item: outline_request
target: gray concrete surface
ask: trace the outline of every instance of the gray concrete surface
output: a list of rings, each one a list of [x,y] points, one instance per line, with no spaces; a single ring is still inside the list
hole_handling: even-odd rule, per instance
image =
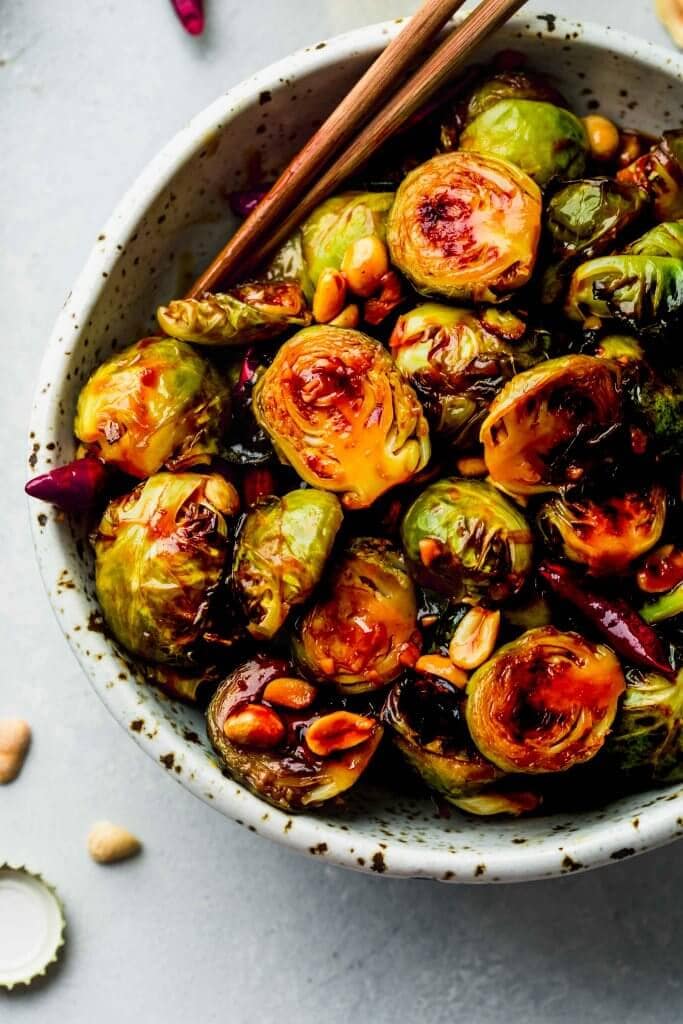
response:
[[[53,620],[34,564],[23,497],[26,426],[36,369],[55,314],[114,202],[157,149],[191,114],[248,73],[297,47],[351,27],[411,10],[411,0],[207,0],[208,32],[200,42],[183,35],[166,0],[5,0],[0,9],[0,73],[2,140],[0,147],[0,354],[0,544],[2,575],[0,590],[0,713],[26,716],[34,726],[35,742],[20,782],[0,791],[0,858],[30,864],[58,885],[68,908],[68,946],[63,965],[45,985],[24,994],[0,995],[0,1020],[39,1024],[227,1022],[346,1024],[350,1021],[498,1024],[678,1023],[683,1009],[681,962],[683,867],[680,845],[586,876],[512,887],[466,889],[364,877],[334,869],[261,841],[226,821],[170,781],[126,736],[91,691]],[[144,856],[110,870],[92,864],[85,853],[84,837],[91,822],[104,816],[122,822],[144,837]],[[553,11],[619,23],[628,31],[666,41],[647,0],[554,0]]]

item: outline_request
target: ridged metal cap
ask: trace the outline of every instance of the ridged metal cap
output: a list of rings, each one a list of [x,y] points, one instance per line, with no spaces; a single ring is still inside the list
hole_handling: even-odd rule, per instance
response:
[[[62,905],[55,890],[38,875],[30,872],[24,867],[4,864],[0,866],[0,988],[10,989],[19,984],[30,985],[34,979],[45,974],[48,967],[57,960],[64,943],[65,920]]]

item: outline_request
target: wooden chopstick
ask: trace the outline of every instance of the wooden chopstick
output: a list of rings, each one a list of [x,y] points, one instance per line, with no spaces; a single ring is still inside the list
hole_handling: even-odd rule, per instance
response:
[[[288,166],[275,184],[188,292],[187,297],[192,298],[210,289],[220,279],[242,278],[276,248],[320,202],[326,198],[404,124],[453,74],[456,69],[471,56],[476,47],[523,6],[526,0],[485,0],[457,27],[376,115],[363,127],[364,121],[393,85],[397,85],[408,66],[465,0],[427,0],[403,31],[395,38],[312,138]],[[344,146],[341,154],[303,196],[303,191],[330,158]]]

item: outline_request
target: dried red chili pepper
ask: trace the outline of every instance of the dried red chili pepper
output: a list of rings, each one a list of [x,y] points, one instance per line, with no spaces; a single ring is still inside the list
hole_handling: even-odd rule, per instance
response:
[[[267,468],[251,467],[246,470],[242,483],[242,494],[244,506],[247,508],[254,504],[259,498],[276,494],[277,490],[275,479],[271,470]]]
[[[377,296],[366,300],[363,315],[365,321],[369,324],[374,326],[378,325],[399,306],[403,299],[403,291],[401,281],[397,274],[390,270],[382,276],[380,283],[382,288]]]
[[[92,505],[103,489],[107,475],[107,469],[101,461],[93,457],[88,456],[49,471],[34,478],[26,483],[25,492],[33,498],[52,503],[65,511],[74,512],[83,511]]]
[[[626,601],[620,598],[609,598],[592,591],[569,570],[561,565],[545,561],[538,568],[539,575],[559,597],[576,607],[610,643],[614,650],[630,661],[656,671],[669,678],[673,678],[675,674],[668,662],[662,645],[656,633]]]
[[[203,0],[171,0],[172,4],[177,15],[183,26],[190,35],[200,35],[204,28],[204,21]]]

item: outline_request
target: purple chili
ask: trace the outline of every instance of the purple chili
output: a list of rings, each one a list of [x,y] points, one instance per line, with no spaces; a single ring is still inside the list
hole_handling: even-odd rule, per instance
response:
[[[107,469],[101,461],[93,457],[87,456],[42,474],[25,483],[25,492],[33,498],[52,503],[65,511],[72,512],[79,512],[91,507],[102,490],[107,476]]]
[[[204,28],[204,21],[203,0],[171,0],[173,6],[179,19],[186,30],[189,34],[196,36],[201,34]]]
[[[673,678],[675,674],[668,662],[660,639],[654,631],[626,601],[620,598],[608,598],[592,591],[568,569],[558,564],[545,561],[538,568],[539,574],[555,594],[576,607],[610,643],[614,650],[630,661],[660,673],[668,678]]]

